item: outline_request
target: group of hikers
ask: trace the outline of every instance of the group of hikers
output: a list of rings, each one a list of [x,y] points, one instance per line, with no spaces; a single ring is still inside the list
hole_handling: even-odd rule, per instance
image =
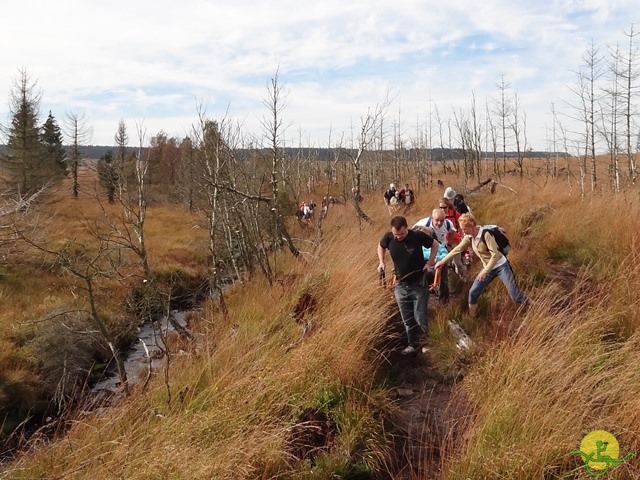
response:
[[[309,224],[313,223],[317,206],[317,204],[311,201],[304,201],[298,205],[298,208],[296,212],[296,216],[301,222]],[[344,203],[339,199],[332,196],[324,196],[321,203],[321,207],[319,217],[321,219],[327,215],[328,207],[330,205],[338,205]]]
[[[385,191],[383,195],[384,201],[389,211],[390,216],[395,212],[397,212],[401,209],[407,208],[415,203],[415,195],[412,189],[410,188],[408,183],[404,184],[402,189],[396,189],[396,184],[391,183],[388,190]]]
[[[311,223],[313,219],[317,205],[313,202],[305,201],[298,205],[298,209],[296,213],[297,218],[301,221],[305,223]]]
[[[388,249],[393,262],[395,278],[394,294],[407,335],[408,345],[400,352],[405,355],[415,353],[419,350],[421,341],[427,332],[427,309],[430,287],[429,283],[430,273],[440,282],[431,285],[431,290],[436,290],[441,302],[447,302],[449,297],[447,270],[449,264],[453,264],[456,274],[465,279],[468,265],[464,258],[471,258],[471,251],[481,260],[483,267],[474,280],[468,294],[469,314],[473,319],[477,314],[479,296],[497,276],[506,287],[509,295],[516,302],[522,304],[530,303],[529,299],[517,286],[511,266],[506,256],[508,252],[507,240],[500,228],[492,225],[479,225],[461,194],[457,194],[453,188],[447,187],[437,207],[433,209],[430,216],[419,220],[410,229],[405,216],[396,215],[391,218],[389,231],[384,234],[377,247],[378,272],[382,274],[386,271],[385,256]]]

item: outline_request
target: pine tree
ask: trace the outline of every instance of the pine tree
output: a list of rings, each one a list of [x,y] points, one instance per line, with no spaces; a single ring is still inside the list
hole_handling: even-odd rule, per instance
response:
[[[16,80],[10,94],[10,108],[11,122],[9,128],[2,128],[7,137],[7,146],[6,153],[1,160],[2,169],[7,173],[9,185],[23,194],[34,191],[44,185],[51,177],[51,172],[45,168],[44,151],[40,138],[40,129],[38,125],[40,94],[35,91],[36,84],[31,82],[25,70],[21,70],[20,77]]]
[[[45,150],[46,161],[58,175],[67,175],[66,153],[64,148],[61,130],[50,110],[49,115],[42,128],[41,141],[44,146]]]
[[[114,161],[113,153],[110,149],[106,154],[101,157],[98,162],[97,167],[100,183],[106,190],[109,203],[114,203],[116,190],[119,176],[117,167]]]

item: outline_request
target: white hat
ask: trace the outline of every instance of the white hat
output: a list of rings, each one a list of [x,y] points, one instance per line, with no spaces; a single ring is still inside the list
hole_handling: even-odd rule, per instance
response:
[[[391,183],[389,187],[391,188],[389,189],[395,189],[396,187],[394,183]]]
[[[450,200],[453,200],[456,195],[456,192],[450,187],[445,188],[444,197]]]

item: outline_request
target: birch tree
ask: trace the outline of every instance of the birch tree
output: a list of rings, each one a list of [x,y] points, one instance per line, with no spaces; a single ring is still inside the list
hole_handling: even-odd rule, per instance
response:
[[[375,137],[376,129],[376,125],[380,123],[380,134],[382,139],[385,135],[382,127],[384,118],[390,103],[388,94],[381,103],[376,105],[373,109],[369,108],[366,114],[361,117],[359,133],[355,141],[352,138],[352,144],[351,149],[346,154],[350,158],[353,169],[353,178],[352,201],[356,210],[359,219],[363,219],[369,222],[369,218],[360,206],[361,179],[362,173],[363,155],[369,148]]]

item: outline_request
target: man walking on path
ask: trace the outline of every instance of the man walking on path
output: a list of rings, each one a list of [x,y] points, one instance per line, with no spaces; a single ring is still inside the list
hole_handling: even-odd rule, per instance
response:
[[[436,263],[435,268],[442,268],[458,254],[471,247],[482,262],[483,268],[476,277],[468,294],[469,313],[472,318],[477,315],[478,297],[494,278],[499,277],[507,289],[509,296],[518,303],[530,303],[529,299],[517,286],[510,264],[500,250],[493,234],[483,226],[477,225],[473,214],[468,213],[460,216],[459,221],[465,236],[460,244],[450,251],[446,257]]]
[[[395,216],[390,220],[391,230],[383,235],[377,248],[377,253],[379,261],[378,272],[385,272],[385,252],[389,250],[394,266],[396,281],[394,289],[394,294],[408,338],[408,345],[401,353],[405,355],[417,352],[420,339],[427,331],[427,317],[428,291],[426,277],[426,272],[434,265],[439,243],[432,237],[420,231],[409,230],[406,218],[402,216]],[[425,262],[422,247],[429,248],[431,252],[429,260]]]

